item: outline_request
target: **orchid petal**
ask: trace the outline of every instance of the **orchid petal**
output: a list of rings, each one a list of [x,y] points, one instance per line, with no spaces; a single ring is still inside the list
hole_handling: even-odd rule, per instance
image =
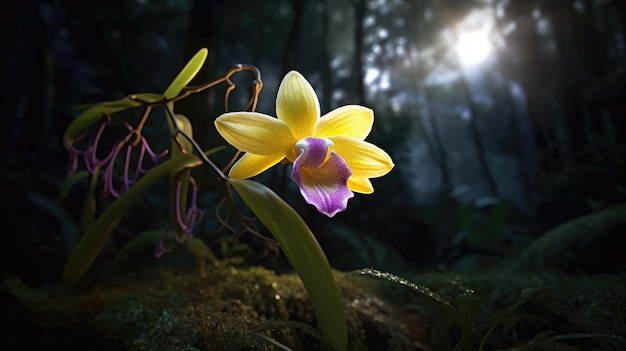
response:
[[[385,151],[372,144],[355,138],[342,136],[338,136],[329,138],[334,142],[333,150],[337,152],[346,162],[348,166],[353,172],[353,177],[365,177],[363,178],[379,177],[388,173],[394,166],[392,159]]]
[[[268,169],[281,161],[285,156],[284,154],[266,155],[258,155],[250,153],[246,153],[233,165],[228,175],[233,178],[244,179],[252,177],[257,175]]]
[[[288,125],[296,140],[313,134],[314,126],[320,116],[320,105],[316,94],[313,88],[307,80],[299,73],[295,71],[291,71],[283,78],[278,91],[276,102],[276,113],[279,120],[283,121]]]
[[[371,131],[374,119],[373,111],[369,108],[357,105],[346,105],[338,108],[328,113],[320,118],[315,126],[314,136],[319,137],[329,137],[342,135],[364,140]]]
[[[348,179],[347,184],[348,188],[354,192],[365,194],[370,194],[374,192],[374,189],[369,179],[364,177],[358,177],[352,176]]]
[[[346,183],[352,172],[347,166],[345,161],[334,151],[330,151],[327,160],[316,168],[310,168],[305,165],[317,165],[319,160],[319,154],[328,152],[328,143],[323,139],[311,138],[307,138],[308,144],[301,148],[300,156],[294,161],[291,177],[298,186],[302,195],[307,203],[315,206],[319,212],[326,214],[329,217],[333,217],[337,212],[345,210],[347,206],[347,201],[354,196],[353,192],[347,187]]]
[[[289,152],[296,141],[293,137],[286,123],[275,118],[264,114],[253,112],[234,112],[223,114],[215,120],[215,126],[222,137],[229,143],[239,150],[259,155],[276,155],[280,153],[284,156],[288,152]]]

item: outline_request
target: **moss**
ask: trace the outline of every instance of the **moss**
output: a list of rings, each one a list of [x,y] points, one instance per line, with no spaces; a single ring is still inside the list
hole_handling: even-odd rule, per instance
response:
[[[3,285],[2,294],[7,304],[20,306],[21,313],[14,315],[19,322],[2,342],[9,348],[34,348],[58,346],[67,350],[102,349],[131,350],[274,350],[275,346],[262,338],[260,333],[295,350],[323,350],[325,346],[315,326],[315,317],[309,305],[308,298],[299,278],[292,274],[278,275],[262,267],[240,268],[223,261],[208,269],[209,275],[163,271],[158,281],[130,284],[105,290],[95,289],[89,294],[59,294],[31,289],[16,279],[7,280]],[[397,350],[413,350],[411,336],[412,328],[403,328],[395,308],[369,292],[362,283],[344,281],[341,285],[346,301],[346,313],[348,317],[351,350],[387,350],[391,344]],[[43,335],[43,338],[29,338],[28,335]],[[416,323],[410,318],[402,317],[409,322]],[[370,343],[376,347],[365,346]]]
[[[582,273],[614,273],[626,269],[626,262],[622,259],[624,252],[622,242],[626,227],[626,204],[612,206],[604,210],[584,216],[562,224],[548,231],[536,240],[519,255],[513,258],[506,266],[511,270],[523,272],[554,270],[573,274]]]
[[[536,338],[541,339],[546,332],[552,332],[556,335],[580,335],[581,337],[561,340],[559,344],[545,341],[556,349],[568,349],[562,344],[571,345],[588,350],[626,350],[626,296],[626,275],[622,239],[626,226],[626,205],[619,205],[563,224],[545,233],[519,254],[493,266],[489,269],[475,272],[431,272],[407,273],[403,278],[428,288],[450,301],[470,287],[483,302],[478,322],[483,321],[516,302],[525,289],[545,289],[546,292],[530,300],[522,306],[490,334],[486,346],[497,349],[505,349],[517,346],[519,350],[539,349]],[[451,321],[438,310],[407,288],[396,284],[381,284],[377,291],[378,295],[413,309],[425,322],[427,338],[424,342],[434,349],[448,350],[453,348],[460,335]],[[474,339],[477,347],[484,334],[478,334]]]
[[[295,350],[325,350],[307,294],[296,274],[280,274],[263,267],[245,267],[232,260],[212,263],[198,271],[161,269],[157,279],[134,281],[137,275],[132,272],[115,280],[117,285],[94,289],[90,292],[63,292],[30,288],[16,278],[7,279],[0,287],[0,307],[5,320],[0,339],[0,350],[59,348],[66,350],[274,350],[279,348],[265,338],[273,339]],[[472,273],[448,271],[408,272],[401,277],[424,287],[453,302],[458,295],[472,290],[482,301],[478,323],[515,303],[524,289],[546,289],[545,293],[529,300],[500,323],[485,340],[485,349],[534,350],[562,349],[609,350],[626,349],[626,307],[626,274],[620,246],[617,242],[626,220],[626,206],[618,206],[565,224],[547,232],[518,255],[495,265],[490,269]],[[344,300],[349,330],[350,350],[452,350],[461,334],[448,317],[410,289],[397,283],[335,272]],[[486,333],[482,330],[472,338],[473,347],[477,349]],[[592,264],[596,258],[602,264]]]

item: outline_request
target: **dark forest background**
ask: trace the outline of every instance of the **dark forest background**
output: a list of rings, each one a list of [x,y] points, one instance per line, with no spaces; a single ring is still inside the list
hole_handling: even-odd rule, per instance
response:
[[[72,106],[113,99],[140,92],[162,92],[188,59],[201,47],[209,48],[209,57],[195,82],[205,82],[220,76],[237,63],[254,64],[262,71],[264,86],[257,111],[273,115],[276,89],[285,72],[298,69],[317,90],[324,113],[344,104],[362,104],[375,110],[375,126],[368,140],[386,149],[397,165],[389,175],[373,181],[376,193],[352,198],[348,210],[329,220],[304,204],[282,166],[262,175],[263,182],[282,195],[306,218],[334,267],[344,270],[372,266],[389,271],[443,267],[460,270],[480,267],[516,251],[554,225],[626,201],[626,3],[620,0],[455,0],[437,1],[325,0],[226,1],[118,0],[102,2],[41,1],[4,1],[0,6],[4,21],[0,70],[2,165],[0,173],[3,219],[10,225],[3,230],[2,275],[17,275],[36,285],[58,280],[65,259],[79,238],[77,226],[82,197],[79,186],[65,199],[58,192],[67,171],[67,155],[61,140],[65,128],[78,113]],[[137,232],[163,227],[164,203],[157,188],[152,196],[141,201],[125,218],[103,255],[113,256]],[[211,123],[224,110],[221,87],[187,100],[180,106],[192,120],[196,138],[205,149],[222,144]],[[485,32],[491,52],[481,62],[469,63],[456,48],[456,44],[469,30]],[[201,205],[207,215],[196,235],[217,248],[213,215],[216,197],[213,188],[206,186]],[[252,236],[240,238],[256,251],[262,250]],[[143,253],[148,263],[152,258],[150,249]]]

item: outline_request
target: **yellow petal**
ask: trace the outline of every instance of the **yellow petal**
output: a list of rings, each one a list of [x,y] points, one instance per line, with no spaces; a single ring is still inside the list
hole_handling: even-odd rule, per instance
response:
[[[388,173],[394,166],[393,162],[389,155],[383,150],[372,144],[355,138],[342,136],[338,136],[329,138],[335,143],[331,148],[344,159],[353,173],[353,177],[363,177],[368,178],[375,177],[379,177]]]
[[[320,116],[320,107],[319,102],[314,90],[308,81],[299,73],[295,71],[291,71],[283,78],[278,91],[276,102],[276,111],[277,117],[288,125],[292,132],[296,140],[313,135],[314,126]]]
[[[367,107],[356,105],[346,105],[338,108],[321,117],[318,121],[315,127],[314,136],[319,137],[329,137],[342,135],[352,137],[362,140],[371,132],[374,119],[373,111]]]
[[[264,114],[252,112],[234,112],[223,114],[215,120],[215,125],[218,131],[226,141],[238,149],[242,151],[260,155],[271,155],[282,154],[283,156],[291,150],[296,141],[290,131],[286,123],[275,118]]]
[[[284,158],[284,154],[266,155],[258,155],[249,153],[245,153],[232,167],[228,175],[233,178],[243,179],[255,176],[261,173],[279,162]]]
[[[374,192],[373,186],[372,185],[368,178],[351,176],[347,181],[347,185],[349,189],[355,192],[366,194],[370,194]]]

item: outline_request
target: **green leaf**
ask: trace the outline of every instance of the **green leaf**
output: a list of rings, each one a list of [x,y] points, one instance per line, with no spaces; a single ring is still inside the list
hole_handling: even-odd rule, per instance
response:
[[[80,181],[89,177],[90,173],[84,169],[83,171],[79,171],[72,174],[65,178],[61,186],[60,190],[61,198],[66,198],[70,191],[73,187],[76,184]]]
[[[328,342],[338,350],[342,351],[347,349],[347,327],[341,294],[335,282],[331,268],[325,255],[315,237],[304,221],[292,207],[270,189],[259,183],[251,180],[237,179],[229,179],[230,183],[259,219],[275,237],[293,267],[300,277],[308,293],[321,330]]]
[[[153,247],[158,244],[161,239],[166,238],[165,243],[170,245],[170,242],[174,242],[174,239],[166,236],[167,230],[160,229],[156,230],[145,231],[138,234],[131,239],[122,246],[115,257],[111,265],[111,269],[112,269],[119,265],[130,257],[132,252],[147,246],[151,246]]]
[[[129,96],[113,101],[102,102],[92,106],[77,116],[70,124],[66,130],[64,136],[64,146],[67,148],[72,143],[73,139],[85,129],[95,122],[100,120],[104,114],[111,114],[135,107],[141,106],[141,102],[133,100]],[[151,102],[155,102],[163,99],[163,96],[159,94],[147,93],[134,95],[138,99]]]
[[[356,270],[347,273],[346,276],[356,275],[358,274],[363,275],[367,275],[403,285],[409,288],[424,298],[454,321],[459,328],[462,328],[463,321],[461,316],[450,302],[443,297],[433,292],[427,287],[410,282],[403,278],[393,274],[369,268],[362,269]]]
[[[174,156],[185,153],[193,153],[194,149],[192,144],[187,138],[180,134],[176,135],[176,140],[172,140],[172,147],[171,145],[172,155]],[[190,121],[185,115],[179,114],[174,114],[174,120],[176,121],[178,128],[184,131],[188,136],[193,137],[193,130],[192,125]],[[170,129],[173,134],[174,129],[170,121]]]
[[[530,299],[547,292],[549,290],[546,288],[538,288],[536,289],[527,289],[523,291],[519,299],[513,304],[503,309],[491,316],[485,321],[476,327],[474,329],[474,333],[485,329],[494,327],[506,319],[510,314],[516,310]]]
[[[171,99],[177,96],[181,91],[195,76],[203,65],[209,51],[205,48],[203,48],[195,54],[180,72],[172,82],[163,94],[166,99]]]
[[[510,202],[505,199],[501,199],[491,210],[491,212],[488,216],[485,231],[487,235],[487,241],[490,245],[494,245],[497,241],[501,230],[505,225],[510,212]]]
[[[147,191],[161,178],[168,175],[174,171],[197,166],[203,163],[197,156],[189,155],[182,155],[179,157],[171,158],[158,165],[140,179],[108,207],[98,218],[81,238],[66,262],[62,276],[62,280],[65,284],[70,285],[74,283],[83,275],[93,262],[99,253],[106,240],[117,225],[125,213],[137,199]]]
[[[170,199],[171,203],[176,203],[180,207],[170,206],[170,220],[173,225],[174,229],[179,237],[185,237],[184,231],[178,223],[176,219],[176,213],[183,214],[187,212],[187,199],[191,173],[190,169],[181,172],[172,172],[170,178]],[[193,154],[194,150],[191,142],[181,134],[177,134],[171,143],[172,157],[177,157],[183,154]],[[192,137],[192,126],[190,120],[185,116],[181,114],[174,114],[173,119],[179,129],[183,130],[186,134]],[[176,191],[178,186],[180,186],[180,200],[175,202]],[[175,129],[172,124],[172,120],[167,119],[171,133],[173,134]],[[173,110],[173,104],[169,102],[170,110]]]
[[[95,166],[92,174],[90,175],[86,190],[85,197],[83,201],[83,207],[81,212],[80,225],[80,230],[81,236],[91,227],[95,219],[96,211],[96,188],[100,171],[101,166]]]
[[[487,329],[484,335],[478,350],[480,351],[484,350],[484,346],[492,331],[501,323],[509,317],[509,315],[530,299],[548,291],[546,288],[541,288],[537,289],[525,289],[516,303],[494,314],[481,324],[473,329],[473,332],[476,333],[482,330]]]
[[[482,300],[477,296],[461,295],[456,297],[456,304],[460,315],[463,321],[464,326],[469,332],[474,326],[476,321],[482,304]]]

